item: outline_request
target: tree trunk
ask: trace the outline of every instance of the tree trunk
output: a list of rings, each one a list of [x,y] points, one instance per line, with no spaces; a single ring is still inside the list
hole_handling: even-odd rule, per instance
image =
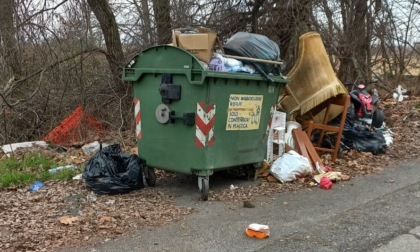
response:
[[[0,5],[2,8],[2,13],[0,16],[0,33],[3,46],[2,51],[4,58],[5,62],[7,66],[11,72],[10,74],[13,79],[19,79],[22,74],[22,70],[20,62],[19,48],[16,36],[17,35],[15,26],[14,21],[14,0],[0,0]]]
[[[121,76],[124,58],[122,47],[117,24],[115,18],[114,14],[109,5],[108,1],[102,0],[86,0],[99,22],[105,40],[107,51],[107,59],[116,84],[122,83]]]
[[[152,38],[152,33],[150,17],[148,2],[148,0],[141,0],[142,8],[142,15],[144,23],[144,27],[145,45],[147,47],[152,46],[153,44],[151,40]]]
[[[266,0],[258,0],[253,3],[252,3],[251,20],[251,32],[254,33],[258,33],[258,21],[260,8],[261,8],[265,1]]]
[[[366,27],[366,20],[368,8],[366,0],[357,0],[353,1],[345,0],[341,0],[341,9],[343,28],[343,33],[340,39],[340,47],[339,51],[340,67],[338,73],[338,78],[344,82],[355,82],[353,81],[365,82],[369,80],[368,73],[368,48],[370,45],[368,39]]]
[[[157,40],[158,44],[167,44],[171,42],[172,34],[171,22],[170,11],[170,1],[168,0],[153,0],[153,9],[155,14],[155,18],[157,26],[157,35],[158,39]]]
[[[356,74],[362,79],[362,82],[368,82],[370,78],[368,75],[369,71],[368,60],[368,49],[370,46],[370,41],[368,41],[367,20],[368,8],[366,0],[356,0],[355,3],[355,8],[354,25],[353,23],[354,31],[355,53],[354,57],[357,61],[359,70]]]
[[[142,21],[143,27],[142,31],[143,37],[144,42],[143,42],[142,46],[146,48],[152,46],[154,43],[152,41],[153,36],[152,35],[151,21],[150,18],[149,7],[148,0],[140,0],[141,4],[142,5],[139,5],[138,0],[133,0],[133,4],[134,4],[137,10],[139,16],[142,17]]]

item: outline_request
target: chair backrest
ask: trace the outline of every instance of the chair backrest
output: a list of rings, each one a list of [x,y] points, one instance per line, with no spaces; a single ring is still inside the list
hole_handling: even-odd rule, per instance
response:
[[[301,117],[306,120],[311,120],[318,123],[326,124],[333,119],[335,118],[330,115],[338,115],[342,113],[346,114],[350,103],[350,96],[346,94],[339,94],[339,95],[329,98]],[[334,114],[329,112],[334,111]]]

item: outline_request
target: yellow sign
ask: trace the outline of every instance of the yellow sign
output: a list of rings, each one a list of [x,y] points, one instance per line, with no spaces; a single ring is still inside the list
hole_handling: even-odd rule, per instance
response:
[[[252,130],[259,129],[260,120],[263,100],[263,95],[250,95],[234,94],[230,94],[228,110],[227,111],[228,115],[227,117],[226,130]]]

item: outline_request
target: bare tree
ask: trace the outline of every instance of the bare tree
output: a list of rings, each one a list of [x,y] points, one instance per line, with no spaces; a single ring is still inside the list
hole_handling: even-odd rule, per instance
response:
[[[9,69],[10,69],[10,74],[12,79],[17,79],[21,76],[22,72],[20,60],[19,49],[17,39],[17,35],[16,28],[14,20],[14,13],[15,15],[14,6],[14,0],[0,0],[0,5],[2,9],[2,13],[0,16],[0,29],[2,45],[2,53]]]
[[[100,0],[87,0],[88,4],[98,20],[104,37],[107,50],[107,59],[110,66],[111,71],[114,77],[114,81],[120,84],[122,68],[124,61],[124,56],[121,43],[118,27],[114,14],[109,5],[108,1]]]
[[[168,0],[153,0],[153,8],[155,16],[157,32],[157,42],[160,44],[166,44],[171,42],[171,38],[172,30],[171,26],[170,7],[170,1]]]

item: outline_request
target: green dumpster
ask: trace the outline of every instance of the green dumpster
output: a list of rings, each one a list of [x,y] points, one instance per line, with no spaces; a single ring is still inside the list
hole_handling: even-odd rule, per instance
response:
[[[134,98],[136,129],[139,156],[146,161],[145,173],[146,181],[149,186],[154,186],[156,179],[154,172],[154,168],[188,174],[194,174],[198,176],[198,186],[203,200],[207,199],[209,187],[209,177],[216,170],[228,169],[232,167],[249,164],[259,164],[264,160],[267,140],[267,129],[273,107],[277,102],[279,91],[288,81],[284,76],[271,76],[273,82],[269,82],[259,74],[221,72],[206,70],[194,56],[185,50],[171,46],[163,45],[146,49],[138,55],[124,68],[123,79],[132,83],[134,92]]]

